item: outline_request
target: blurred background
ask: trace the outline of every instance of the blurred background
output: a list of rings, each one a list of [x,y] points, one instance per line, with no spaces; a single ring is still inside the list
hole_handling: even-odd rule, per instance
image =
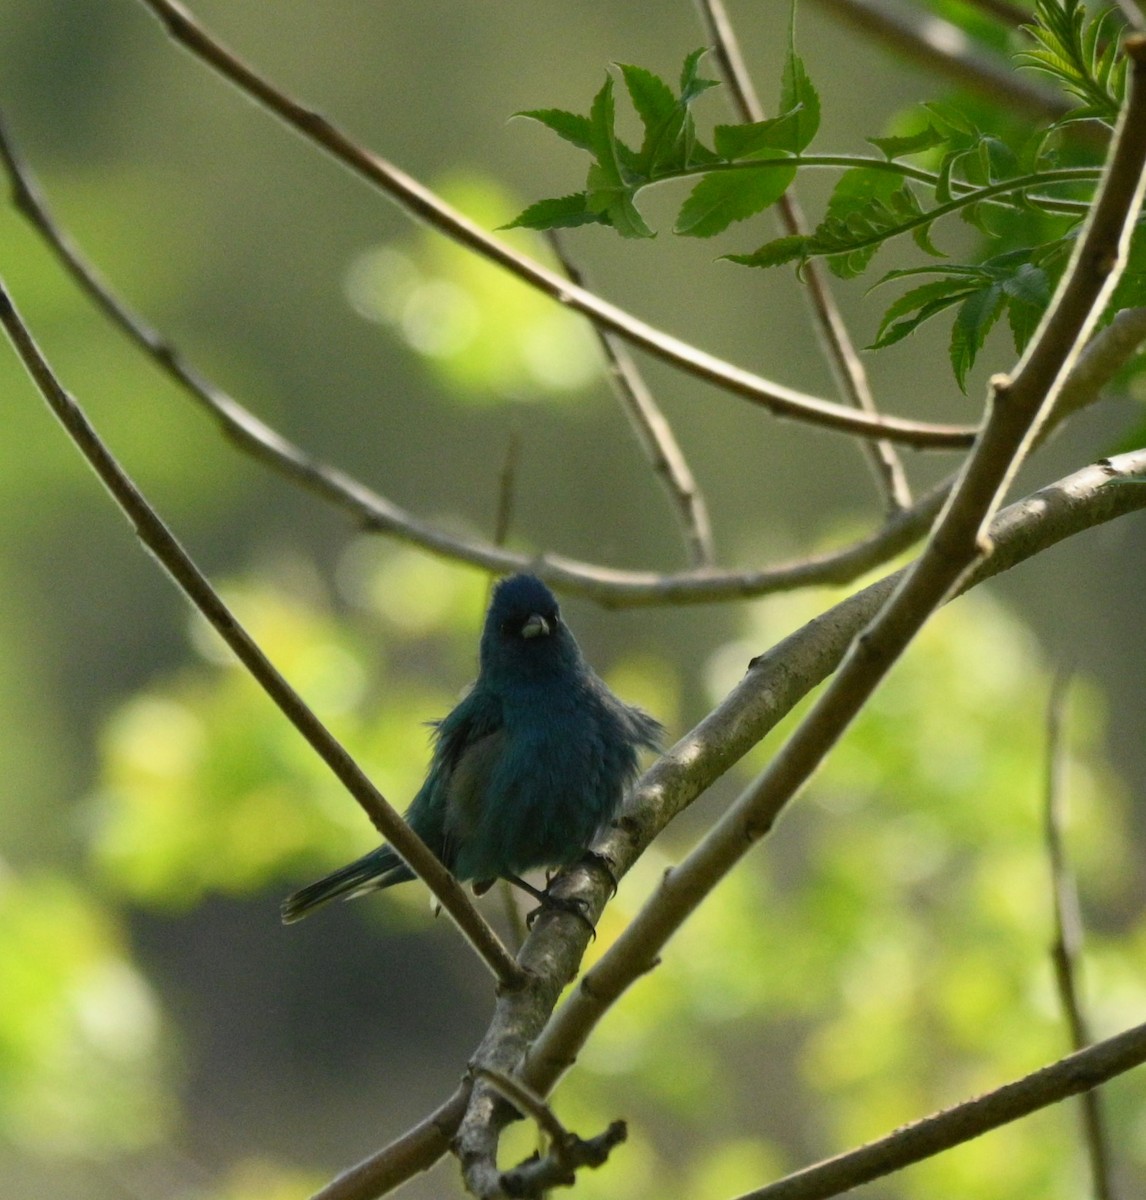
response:
[[[280,927],[280,896],[374,844],[367,821],[190,613],[71,448],[10,353],[2,353],[0,465],[0,1174],[7,1197],[274,1199],[300,1196],[405,1129],[451,1092],[493,1008],[484,971],[417,886]],[[585,1136],[623,1114],[632,1140],[579,1185],[586,1196],[727,1196],[1051,1060],[1069,1049],[1049,970],[1050,900],[1041,818],[1048,681],[1057,664],[1073,663],[1069,839],[1090,932],[1086,982],[1098,1035],[1144,1018],[1143,791],[1146,780],[1142,574],[1146,524],[1137,516],[1071,540],[943,612],[773,839],[740,868],[603,1027],[554,1105]],[[274,122],[171,43],[141,4],[121,0],[0,0],[0,108],[59,219],[123,295],[204,372],[290,438],[417,514],[459,531],[491,536],[507,448],[518,447],[510,544],[624,567],[674,570],[687,564],[673,517],[603,379],[592,340],[573,318],[425,229]],[[242,455],[82,297],[8,204],[0,208],[0,270],[50,360],[137,482],[279,665],[400,808],[419,785],[429,751],[425,721],[447,711],[471,676],[488,579],[356,530],[344,517]],[[581,188],[585,160],[515,111],[546,106],[585,111],[610,62],[636,62],[671,80],[703,36],[690,4],[367,4],[196,0],[196,15],[275,81],[493,229],[535,200]],[[722,564],[759,566],[840,544],[880,521],[882,503],[855,444],[789,423],[650,362],[642,364],[708,498]],[[670,236],[673,196],[652,193],[642,207],[661,237],[628,243],[597,227],[570,232],[564,242],[596,290],[656,325],[797,389],[835,395],[791,271],[751,272],[714,260],[772,235],[768,217],[704,243]],[[591,661],[621,695],[650,707],[679,737],[728,692],[750,657],[833,601],[824,590],[749,604],[611,613],[570,597],[564,609]],[[1063,1106],[864,1191],[869,1196],[1078,1196],[1085,1174],[1072,1109]],[[800,10],[799,46],[824,104],[818,147],[850,153],[936,89],[927,73],[869,46],[810,4]],[[931,421],[977,421],[985,378],[1014,357],[1004,335],[990,341],[964,398],[948,375],[944,330],[928,329],[867,362],[882,409]],[[626,880],[591,953],[598,955],[657,880],[768,756],[771,739],[679,821]],[[1016,496],[1102,456],[1141,421],[1141,397],[1117,396],[1078,419],[1023,470]],[[1132,1075],[1111,1087],[1107,1107],[1126,1196],[1146,1186],[1146,1083]],[[775,104],[788,6],[733,6],[764,101]],[[873,340],[882,308],[860,281],[837,290],[858,344]],[[450,1161],[403,1193],[426,1197],[459,1193]],[[917,489],[950,470],[948,456],[906,453]],[[728,119],[717,91],[700,104],[700,123]],[[974,234],[955,227],[943,245],[966,250]],[[831,183],[801,193],[814,213]],[[533,1148],[524,1128],[506,1153]]]

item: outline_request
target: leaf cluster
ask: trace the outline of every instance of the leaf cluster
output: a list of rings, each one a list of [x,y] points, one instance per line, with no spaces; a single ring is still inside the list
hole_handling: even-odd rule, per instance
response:
[[[584,191],[534,204],[511,224],[540,230],[594,223],[610,226],[624,237],[653,237],[635,202],[643,187],[680,178],[695,181],[679,210],[673,232],[690,237],[711,237],[775,204],[803,169],[841,170],[821,221],[810,233],[774,237],[753,251],[725,256],[740,265],[764,268],[822,258],[833,273],[847,280],[864,273],[883,244],[906,236],[929,259],[947,257],[935,240],[936,224],[954,215],[974,229],[985,252],[981,261],[924,265],[888,273],[881,283],[922,273],[937,276],[895,300],[884,314],[871,349],[888,347],[947,309],[956,309],[949,351],[953,372],[961,389],[990,331],[1005,313],[1016,349],[1022,351],[1044,312],[1101,172],[1069,128],[1083,121],[1110,135],[1125,95],[1125,69],[1113,10],[1089,18],[1079,0],[1037,0],[1031,25],[1024,27],[1032,43],[1015,61],[1050,76],[1078,104],[1062,119],[1031,131],[1029,127],[1007,128],[966,102],[928,102],[904,133],[866,138],[880,155],[818,155],[808,151],[820,124],[820,98],[789,35],[776,117],[747,124],[714,126],[710,145],[696,134],[692,103],[715,83],[698,75],[703,50],[690,53],[681,72],[679,95],[649,70],[624,64],[618,68],[645,132],[639,149],[626,145],[616,134],[613,79],[607,79],[586,117],[551,108],[524,112],[593,157]],[[1139,245],[1107,317],[1146,293]]]

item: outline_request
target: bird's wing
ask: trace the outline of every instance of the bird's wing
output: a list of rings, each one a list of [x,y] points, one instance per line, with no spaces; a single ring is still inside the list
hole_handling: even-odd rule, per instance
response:
[[[456,869],[457,849],[472,832],[494,763],[505,737],[501,701],[479,687],[474,688],[436,727],[436,744],[429,774],[406,817],[451,871]]]

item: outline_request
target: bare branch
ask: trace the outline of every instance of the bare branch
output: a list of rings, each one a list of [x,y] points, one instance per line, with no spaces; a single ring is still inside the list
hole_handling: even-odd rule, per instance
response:
[[[659,477],[677,513],[692,567],[709,568],[716,561],[712,532],[706,501],[672,429],[628,351],[616,337],[597,325],[592,326],[602,349],[613,389],[655,474]],[[549,240],[566,273],[575,284],[583,285],[584,277],[568,257],[558,236],[550,231]]]
[[[909,547],[926,531],[947,496],[944,484],[867,537],[843,549],[762,570],[693,570],[676,573],[625,571],[555,555],[531,556],[509,551],[499,545],[452,535],[403,509],[347,474],[312,457],[200,374],[186,362],[176,347],[126,306],[112,291],[54,220],[36,182],[0,122],[0,158],[8,170],[17,206],[87,295],[125,334],[139,345],[216,422],[234,446],[351,516],[367,529],[415,545],[429,553],[498,573],[532,570],[552,586],[611,607],[700,603],[751,597],[813,585],[847,583]]]
[[[339,1175],[313,1196],[310,1200],[372,1200],[396,1189],[416,1175],[429,1169],[445,1154],[456,1129],[465,1111],[472,1084],[467,1078],[445,1102],[405,1134],[380,1151]]]
[[[844,322],[819,259],[809,259],[800,274],[812,312],[814,324],[839,388],[852,406],[873,415],[877,410],[865,369]],[[697,0],[697,7],[736,112],[743,122],[763,121],[765,115],[722,0]],[[863,442],[863,448],[875,475],[883,488],[890,512],[905,508],[912,503],[904,468],[893,445],[887,441]],[[781,225],[787,234],[804,234],[809,231],[793,187],[777,202]]]
[[[1063,730],[1071,670],[1064,668],[1057,672],[1052,686],[1047,713],[1047,762],[1044,809],[1046,842],[1050,869],[1055,935],[1051,951],[1058,993],[1070,1034],[1072,1049],[1081,1050],[1092,1041],[1081,998],[1078,977],[1083,935],[1083,926],[1076,885],[1067,860],[1063,831],[1065,822],[1067,754]],[[1097,1090],[1088,1090],[1080,1096],[1082,1128],[1092,1178],[1094,1200],[1112,1200],[1109,1147],[1101,1107],[1101,1098]]]
[[[905,15],[875,0],[816,0],[845,24],[885,43],[920,68],[971,89],[998,103],[1038,118],[1057,120],[1069,110],[1070,103],[1057,91],[1031,82],[1015,72],[1009,63],[981,55],[972,49],[967,35],[956,26],[930,13]]]
[[[354,760],[271,663],[208,582],[182,546],[125,473],[74,400],[58,382],[16,310],[4,286],[0,282],[0,321],[30,376],[58,420],[135,529],[140,540],[166,570],[174,582],[223,639],[255,679],[356,800],[378,830],[424,882],[453,919],[503,988],[517,988],[523,981],[522,971],[453,877],[374,786]]]
[[[867,1182],[933,1156],[1079,1093],[1084,1093],[1146,1062],[1146,1023],[1086,1048],[991,1092],[902,1127],[882,1139],[807,1168],[767,1186],[741,1196],[737,1200],[826,1200]]]
[[[510,272],[553,299],[686,372],[758,404],[778,415],[868,438],[883,438],[924,448],[960,449],[970,445],[976,430],[963,426],[937,425],[884,416],[872,417],[844,406],[795,391],[734,366],[653,327],[506,246],[379,155],[362,147],[326,118],[284,94],[214,38],[175,0],[140,0],[159,18],[173,39],[303,136],[435,229]]]

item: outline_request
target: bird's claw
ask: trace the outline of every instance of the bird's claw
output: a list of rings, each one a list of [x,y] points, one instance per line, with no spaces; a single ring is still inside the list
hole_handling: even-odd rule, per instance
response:
[[[584,854],[584,858],[589,860],[599,867],[608,875],[611,887],[610,898],[615,897],[620,885],[611,860],[605,855],[589,848]]]
[[[526,924],[528,929],[532,929],[533,925],[540,914],[547,910],[561,912],[576,917],[587,927],[592,939],[596,940],[596,929],[589,916],[589,905],[585,900],[575,897],[558,897],[547,890],[539,895],[539,906],[526,915]]]

